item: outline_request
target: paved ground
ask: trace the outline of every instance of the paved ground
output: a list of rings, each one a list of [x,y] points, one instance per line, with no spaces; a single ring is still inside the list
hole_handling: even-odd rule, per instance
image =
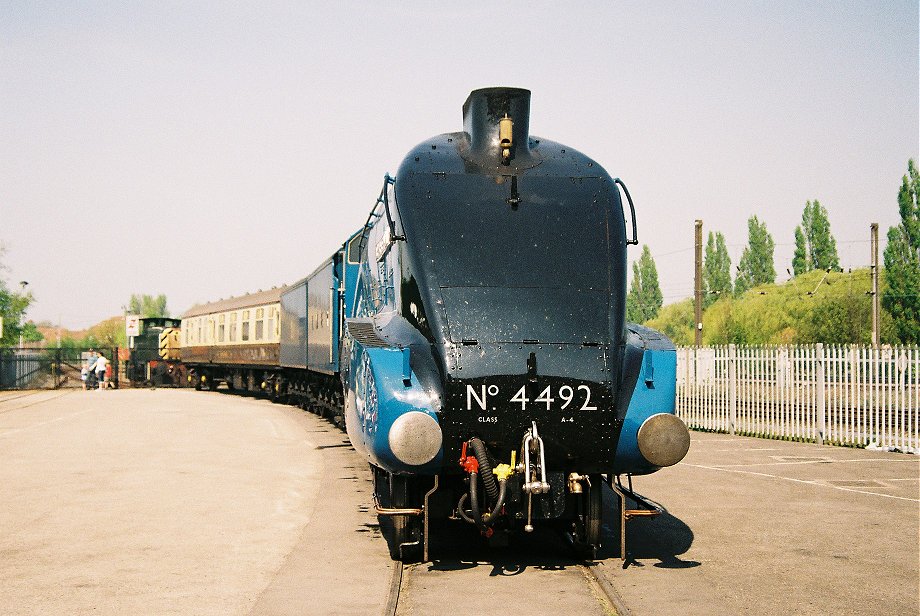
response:
[[[623,570],[618,560],[608,558],[602,566],[629,608],[636,614],[919,614],[918,583],[918,525],[920,518],[920,461],[917,456],[693,432],[691,449],[685,461],[676,467],[634,481],[635,490],[662,503],[669,511],[661,519],[629,521],[627,538],[636,563]]]
[[[490,548],[484,544],[475,528],[463,523],[442,523],[433,529],[431,562],[411,565],[404,575],[404,593],[400,595],[398,616],[431,616],[449,613],[444,606],[459,606],[456,611],[471,614],[507,613],[537,615],[605,616],[611,613],[600,593],[593,591],[570,547],[557,532],[539,528],[531,535],[522,533],[512,538],[511,545],[504,548]]]
[[[293,408],[247,398],[184,390],[125,390],[101,392],[0,393],[0,613],[16,614],[376,614],[383,610],[391,565],[371,504],[369,473],[341,433],[326,422]],[[735,614],[918,613],[918,530],[920,461],[916,456],[695,433],[690,453],[682,465],[636,480],[634,488],[668,507],[663,518],[629,522],[630,565],[624,569],[618,558],[618,522],[608,518],[600,572],[612,581],[632,614]],[[486,550],[474,534],[455,532],[448,538],[433,538],[433,562],[410,569],[401,614],[438,614],[446,609],[513,610],[536,614],[603,612],[557,537],[538,533],[517,539],[509,550]],[[614,501],[610,492],[604,495],[610,512]]]
[[[344,435],[329,424],[303,412],[264,401],[184,390],[124,390],[100,392],[43,392],[23,397],[4,391],[0,401],[0,610],[4,614],[174,614],[321,613],[315,606],[336,605],[335,613],[379,613],[385,599],[389,561],[383,541],[374,537],[377,517],[367,512],[366,471],[354,469],[356,455],[343,443]],[[341,566],[363,581],[364,593],[343,592]],[[308,566],[299,561],[305,544],[315,548]],[[330,490],[328,484],[347,485],[348,489]],[[297,593],[285,592],[291,583],[297,583]]]

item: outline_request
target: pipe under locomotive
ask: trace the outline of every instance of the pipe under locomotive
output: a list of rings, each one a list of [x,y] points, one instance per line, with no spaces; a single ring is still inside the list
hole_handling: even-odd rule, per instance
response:
[[[529,135],[530,91],[510,87],[472,91],[463,108],[464,131],[439,135],[416,146],[384,186],[366,224],[312,275],[281,292],[279,332],[273,366],[252,363],[229,370],[210,359],[189,367],[196,378],[234,378],[242,369],[276,396],[341,413],[352,445],[373,466],[377,512],[391,523],[390,552],[395,559],[427,559],[429,521],[433,518],[464,519],[494,541],[546,521],[560,523],[584,556],[592,557],[600,541],[603,478],[647,473],[679,462],[689,448],[689,432],[674,414],[676,357],[673,345],[660,333],[625,322],[626,245],[635,242],[635,216],[628,239],[619,182],[593,160],[570,147]]]

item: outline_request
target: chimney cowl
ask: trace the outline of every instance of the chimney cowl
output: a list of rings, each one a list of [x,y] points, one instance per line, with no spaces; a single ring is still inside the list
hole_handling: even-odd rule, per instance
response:
[[[469,141],[469,149],[460,153],[464,158],[485,167],[505,167],[528,168],[539,164],[529,148],[529,116],[531,91],[525,89],[505,87],[494,87],[474,90],[470,94],[463,106],[464,131]],[[512,119],[512,145],[509,158],[504,165],[500,141],[500,121],[506,117]]]

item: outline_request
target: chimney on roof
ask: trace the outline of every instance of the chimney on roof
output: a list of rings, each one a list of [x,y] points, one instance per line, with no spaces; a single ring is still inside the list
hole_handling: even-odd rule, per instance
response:
[[[469,149],[460,154],[482,166],[531,168],[540,162],[531,154],[529,140],[529,116],[531,91],[522,88],[495,87],[475,90],[471,92],[463,106],[464,131],[469,138]]]

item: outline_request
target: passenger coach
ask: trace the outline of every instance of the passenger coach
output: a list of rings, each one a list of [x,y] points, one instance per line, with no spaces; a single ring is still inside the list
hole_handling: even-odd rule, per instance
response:
[[[231,389],[265,392],[275,400],[283,400],[342,420],[341,383],[338,378],[340,341],[342,336],[344,316],[354,310],[355,283],[360,257],[362,234],[357,232],[307,277],[293,284],[193,307],[182,316],[182,359],[188,370],[187,381],[198,389],[214,389],[223,382]]]
[[[197,388],[215,388],[219,382],[224,382],[232,389],[261,389],[266,378],[271,378],[278,364],[281,332],[280,301],[286,287],[282,287],[192,307],[183,315],[181,325],[182,359],[188,370],[188,381]]]

